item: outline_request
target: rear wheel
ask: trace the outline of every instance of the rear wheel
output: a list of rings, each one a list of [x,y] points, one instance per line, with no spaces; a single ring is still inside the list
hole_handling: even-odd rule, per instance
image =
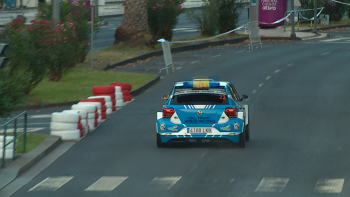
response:
[[[163,148],[167,146],[167,143],[162,143],[161,140],[160,134],[157,133],[157,147],[159,148]]]
[[[250,133],[249,129],[249,125],[248,123],[245,127],[245,132],[244,130],[245,134],[245,141],[249,141],[250,139]]]
[[[241,148],[245,148],[245,132],[241,133],[239,136],[239,140],[238,144]]]

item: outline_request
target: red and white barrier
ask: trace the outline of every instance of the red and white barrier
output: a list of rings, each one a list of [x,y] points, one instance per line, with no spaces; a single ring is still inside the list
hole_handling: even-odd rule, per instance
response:
[[[83,125],[82,127],[81,121],[81,117],[79,114],[67,113],[56,112],[52,113],[52,121],[50,125],[51,135],[55,135],[60,136],[62,140],[77,140],[84,136]]]
[[[80,121],[83,127],[84,135],[86,135],[89,131],[89,125],[87,123],[87,119],[88,115],[87,111],[83,110],[65,110],[61,113],[68,113],[79,114],[81,118],[81,120]]]
[[[7,146],[6,145],[5,152],[5,159],[11,159],[13,156],[13,154],[16,149],[14,148],[14,144],[13,142],[11,143]],[[0,158],[3,158],[3,152],[4,140],[4,136],[0,135]],[[7,143],[14,139],[14,136],[6,136],[6,143]]]

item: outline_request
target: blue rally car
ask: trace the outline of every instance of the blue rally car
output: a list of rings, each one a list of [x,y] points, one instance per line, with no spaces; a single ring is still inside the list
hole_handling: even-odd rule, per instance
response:
[[[168,100],[163,107],[162,112],[157,112],[157,121],[156,125],[157,131],[157,147],[166,147],[168,142],[181,141],[189,142],[212,141],[231,141],[239,144],[240,147],[245,147],[245,142],[249,140],[249,113],[248,105],[244,105],[240,102],[249,97],[246,95],[239,96],[233,85],[229,82],[225,82],[212,79],[195,79],[176,82],[171,94],[162,98]]]

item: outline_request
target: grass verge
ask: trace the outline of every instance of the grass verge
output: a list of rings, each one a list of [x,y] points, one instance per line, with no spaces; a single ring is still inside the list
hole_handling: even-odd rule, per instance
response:
[[[98,85],[108,85],[112,82],[124,82],[132,84],[133,90],[141,86],[155,77],[157,75],[149,74],[137,73],[119,72],[109,71],[93,70],[85,68],[72,68],[62,79],[61,81],[55,82],[50,81],[46,78],[28,95],[25,96],[25,101],[22,105],[33,105],[54,103],[71,101],[85,99],[93,95],[92,91],[92,87]]]
[[[27,133],[26,138],[26,153],[33,149],[34,148],[42,142],[49,136],[45,134],[29,133]],[[17,153],[23,153],[23,147],[24,143],[23,141],[24,137],[22,134],[22,136],[18,138],[17,145]],[[13,133],[9,134],[6,136],[13,136]],[[19,133],[17,134],[21,134],[23,133]]]

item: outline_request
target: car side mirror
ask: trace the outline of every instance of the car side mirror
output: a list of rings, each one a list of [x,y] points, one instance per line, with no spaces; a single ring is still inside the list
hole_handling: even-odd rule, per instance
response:
[[[167,95],[165,95],[161,97],[161,99],[166,100],[170,99],[169,98],[169,96]]]
[[[248,96],[246,95],[242,95],[241,101],[242,100],[248,99]]]

